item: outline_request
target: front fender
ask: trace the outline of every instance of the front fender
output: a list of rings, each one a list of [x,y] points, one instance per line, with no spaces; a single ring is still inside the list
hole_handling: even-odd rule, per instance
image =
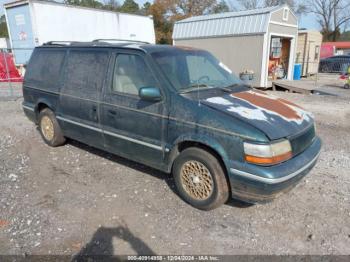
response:
[[[225,165],[226,170],[228,170],[227,167],[228,169],[229,158],[226,151],[222,145],[215,139],[211,137],[201,134],[186,134],[179,136],[173,143],[170,151],[169,160],[169,173],[171,170],[171,168],[174,161],[179,154],[180,153],[178,150],[178,145],[184,142],[188,142],[197,143],[201,144],[211,149],[217,153],[221,158],[223,161]]]

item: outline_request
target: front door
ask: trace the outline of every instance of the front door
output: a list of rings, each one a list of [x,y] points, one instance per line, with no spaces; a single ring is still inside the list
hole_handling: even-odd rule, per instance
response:
[[[117,53],[113,57],[114,63],[110,81],[110,85],[105,88],[101,103],[101,123],[104,134],[106,146],[111,151],[126,157],[152,166],[161,167],[164,151],[164,141],[166,132],[167,114],[164,92],[162,101],[146,101],[139,98],[138,92],[141,87],[156,87],[161,88],[159,82],[142,52],[132,51],[122,51]]]

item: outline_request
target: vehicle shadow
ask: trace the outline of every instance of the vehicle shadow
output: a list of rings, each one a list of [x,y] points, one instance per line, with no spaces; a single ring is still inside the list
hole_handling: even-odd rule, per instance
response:
[[[142,240],[134,235],[128,228],[127,226],[120,226],[115,228],[101,227],[95,232],[89,243],[84,246],[72,259],[72,261],[96,261],[94,260],[103,261],[109,261],[113,256],[120,255],[113,244],[113,239],[119,239],[127,242],[137,255],[156,255],[154,251]]]
[[[100,157],[107,159],[121,165],[131,168],[135,170],[165,181],[168,186],[174,194],[178,195],[175,184],[175,182],[172,176],[168,174],[150,167],[144,165],[122,157],[115,155],[99,149],[94,148],[75,140],[68,139],[67,142],[70,145],[78,148]],[[253,206],[253,204],[246,203],[239,200],[233,199],[230,198],[226,204],[232,207],[241,208],[247,208]]]

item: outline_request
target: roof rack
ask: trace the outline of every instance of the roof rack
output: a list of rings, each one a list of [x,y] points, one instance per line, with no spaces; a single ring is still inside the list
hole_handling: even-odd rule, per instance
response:
[[[76,41],[50,41],[43,44],[44,45],[59,45],[61,46],[70,45],[74,42]]]
[[[96,39],[91,42],[126,42],[137,43],[150,44],[149,42],[136,40],[122,39]]]

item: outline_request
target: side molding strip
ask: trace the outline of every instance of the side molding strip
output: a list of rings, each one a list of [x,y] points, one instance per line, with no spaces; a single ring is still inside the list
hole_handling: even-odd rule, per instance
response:
[[[279,178],[267,178],[259,176],[249,173],[242,171],[236,169],[230,168],[230,170],[233,174],[248,178],[254,180],[268,184],[275,184],[283,182],[288,180],[298,175],[304,171],[308,168],[315,163],[320,154],[320,152],[314,157],[315,158],[303,167],[296,171],[286,176]]]
[[[169,117],[163,115],[152,113],[145,111],[131,108],[119,105],[107,103],[103,101],[96,101],[88,99],[84,99],[79,97],[66,94],[62,93],[59,93],[38,88],[26,85],[25,87],[28,88],[37,90],[58,95],[71,97],[74,98],[81,100],[108,105],[132,111],[150,115],[163,118],[182,123],[190,125],[197,127],[201,127],[219,132],[224,134],[236,136],[244,139],[248,139],[256,142],[256,138],[244,135],[229,131],[223,130],[222,129],[204,125],[200,124],[194,122],[186,121],[172,117],[167,118]]]
[[[89,125],[84,124],[68,119],[58,116],[56,116],[57,119],[73,124],[89,129],[96,131],[101,133],[119,138],[125,140],[142,145],[155,149],[161,151],[163,151],[163,147],[159,146],[142,141],[138,140],[122,135],[114,133],[107,131],[101,130],[103,129],[93,127]]]
[[[25,109],[30,110],[28,111],[33,111],[34,112],[35,111],[34,108],[28,106],[22,105],[22,108]]]

